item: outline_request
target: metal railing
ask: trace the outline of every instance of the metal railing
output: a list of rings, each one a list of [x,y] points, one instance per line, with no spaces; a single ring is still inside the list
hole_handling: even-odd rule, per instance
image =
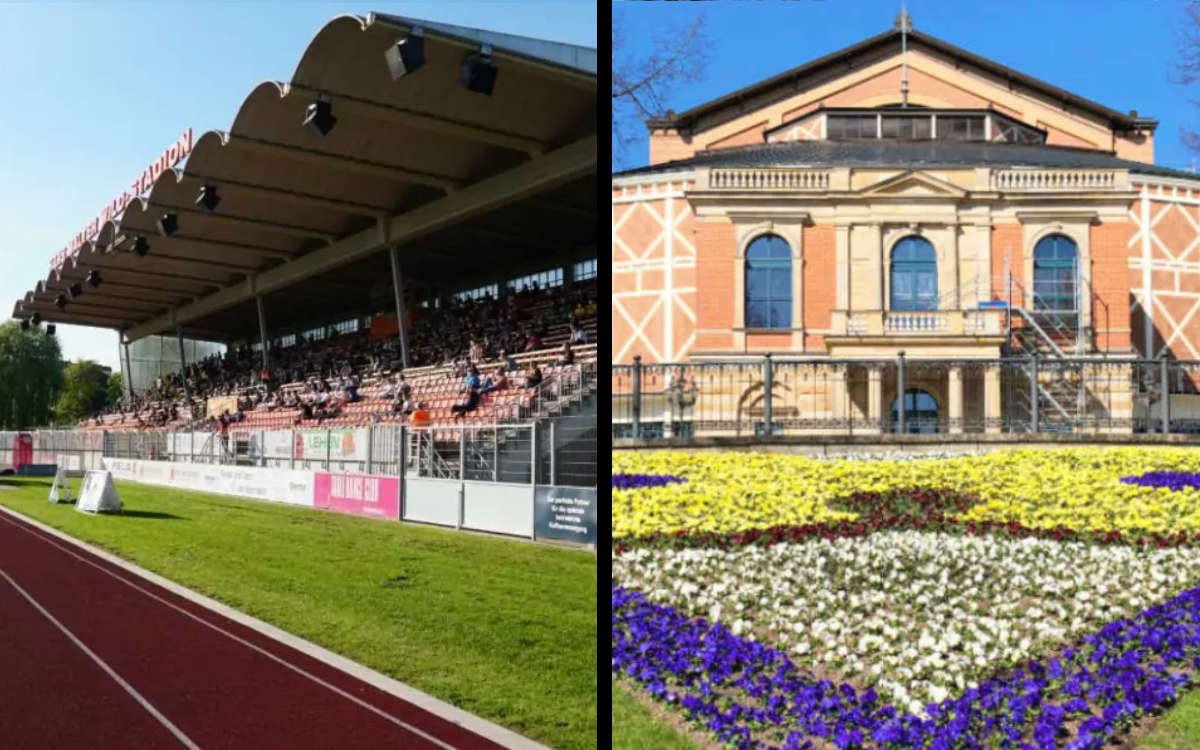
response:
[[[612,365],[612,437],[645,439],[734,435],[875,434],[897,432],[1119,433],[1200,431],[1200,361],[1120,359],[1100,357],[1009,357],[997,359],[917,359],[905,358],[865,360],[797,359],[769,356],[738,361],[643,365],[637,357],[632,365]],[[897,395],[902,392],[914,394],[912,404],[904,409]]]

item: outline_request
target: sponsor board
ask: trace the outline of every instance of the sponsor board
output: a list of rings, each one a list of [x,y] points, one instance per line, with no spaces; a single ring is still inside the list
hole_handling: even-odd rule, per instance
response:
[[[173,487],[311,507],[313,501],[313,472],[296,470],[164,462],[104,458],[104,465],[116,478]]]
[[[535,538],[547,538],[595,545],[597,538],[597,528],[596,515],[597,497],[595,488],[586,488],[545,485],[537,485],[535,493],[534,524]]]
[[[328,509],[345,513],[369,517],[399,519],[400,478],[396,477],[375,475],[315,472],[313,483],[313,507]]]
[[[329,430],[295,431],[294,436],[295,460],[300,461],[323,461],[327,458],[332,461],[367,461],[368,429],[349,429],[341,430],[331,429]]]

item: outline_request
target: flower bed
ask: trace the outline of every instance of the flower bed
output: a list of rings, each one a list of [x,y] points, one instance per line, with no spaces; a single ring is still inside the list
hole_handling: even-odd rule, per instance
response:
[[[669,484],[687,482],[685,478],[666,475],[628,474],[612,474],[612,489],[633,489],[665,486]]]
[[[1031,529],[1065,528],[1078,531],[1160,535],[1200,533],[1200,489],[1185,487],[1175,491],[1120,482],[1121,477],[1153,471],[1200,471],[1200,452],[1176,448],[1065,448],[998,452],[945,459],[890,461],[819,460],[802,457],[743,453],[723,454],[643,453],[613,453],[613,471],[664,474],[688,479],[686,483],[664,487],[612,490],[612,531],[615,539],[676,532],[721,534],[780,526],[793,526],[855,520],[856,514],[835,509],[831,501],[862,491],[884,492],[903,487],[937,487],[977,495],[981,501],[960,517],[961,521],[1015,523]]]
[[[616,584],[644,592],[650,601],[727,624],[734,635],[746,635],[769,642],[843,680],[876,688],[882,696],[913,713],[973,686],[998,669],[1044,655],[1114,619],[1129,616],[1200,581],[1200,548],[1144,550],[1032,539],[956,536],[923,532],[897,532],[850,539],[823,540],[733,549],[637,549],[612,557],[612,579]]]
[[[1122,477],[1120,481],[1124,483],[1138,485],[1146,487],[1164,487],[1176,491],[1187,489],[1200,489],[1200,473],[1193,473],[1170,471],[1155,471],[1136,476]]]
[[[927,719],[882,703],[873,689],[862,691],[800,672],[784,652],[736,635],[722,625],[687,617],[668,606],[651,604],[640,594],[614,585],[612,592],[612,669],[641,683],[647,693],[684,711],[689,718],[734,747],[799,749],[832,746],[842,749],[868,747],[937,749],[988,747],[1095,750],[1142,715],[1171,704],[1182,689],[1191,685],[1200,665],[1200,591],[1193,588],[1162,604],[1147,608],[1132,619],[1114,620],[1055,657],[1027,663],[925,709]]]

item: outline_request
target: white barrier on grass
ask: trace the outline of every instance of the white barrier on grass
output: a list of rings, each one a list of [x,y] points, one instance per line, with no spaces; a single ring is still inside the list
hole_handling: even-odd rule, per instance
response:
[[[121,501],[113,483],[112,474],[108,471],[88,471],[85,476],[79,499],[76,505],[77,510],[90,513],[107,512],[121,512]]]
[[[56,472],[49,495],[49,502],[54,503],[64,502],[73,503],[75,499],[73,496],[67,480],[65,468],[60,464]]]

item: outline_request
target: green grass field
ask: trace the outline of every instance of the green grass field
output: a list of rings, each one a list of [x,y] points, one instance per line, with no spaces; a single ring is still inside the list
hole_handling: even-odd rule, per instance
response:
[[[79,513],[72,506],[48,504],[49,479],[0,479],[16,489],[0,491],[2,504],[480,716],[558,749],[597,748],[596,556],[589,553],[427,527],[357,518],[314,510],[122,482],[116,483],[126,510],[125,515],[97,516]]]
[[[627,692],[627,688],[618,683],[617,678],[612,678],[612,750],[697,750],[697,745],[687,738],[653,716],[647,708],[642,705]]]

